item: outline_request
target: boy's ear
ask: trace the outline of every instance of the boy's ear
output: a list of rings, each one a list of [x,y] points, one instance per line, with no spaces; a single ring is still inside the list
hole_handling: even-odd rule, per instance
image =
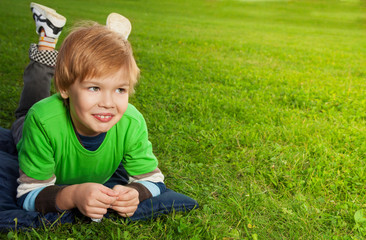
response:
[[[62,90],[61,89],[60,94],[63,99],[68,99],[69,97],[68,91],[66,90]]]

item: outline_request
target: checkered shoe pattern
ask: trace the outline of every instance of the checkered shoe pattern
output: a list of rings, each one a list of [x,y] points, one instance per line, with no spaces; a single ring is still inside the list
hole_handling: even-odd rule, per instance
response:
[[[58,51],[54,50],[53,51],[45,50],[39,51],[38,48],[37,44],[31,44],[29,51],[29,58],[34,61],[50,66],[54,67],[56,64],[56,60],[58,53]]]

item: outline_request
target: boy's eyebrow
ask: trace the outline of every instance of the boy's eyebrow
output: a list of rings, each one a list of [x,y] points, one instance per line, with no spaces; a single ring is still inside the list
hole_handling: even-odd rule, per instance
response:
[[[122,84],[119,86],[128,87],[130,84],[128,82],[126,82]]]
[[[98,81],[92,81],[94,80],[88,81],[90,80],[84,80],[81,84],[85,83],[84,84],[99,85],[102,83]],[[125,81],[117,86],[122,87],[128,87],[130,86],[129,82]]]
[[[129,87],[129,83],[124,83],[120,85],[119,86],[119,87],[124,88],[128,88]]]

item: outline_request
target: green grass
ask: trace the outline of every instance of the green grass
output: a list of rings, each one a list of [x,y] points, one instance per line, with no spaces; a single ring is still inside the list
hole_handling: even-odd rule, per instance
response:
[[[187,214],[174,214],[162,217],[154,221],[138,222],[128,225],[119,220],[88,224],[79,221],[75,224],[57,225],[24,232],[10,232],[7,238],[16,239],[262,239],[361,239],[366,237],[366,225],[362,213],[366,206],[366,164],[366,40],[366,1],[217,1],[213,0],[197,1],[116,1],[109,0],[99,1],[43,0],[39,3],[53,7],[68,18],[68,28],[79,19],[90,19],[103,23],[109,12],[120,12],[131,20],[134,28],[130,38],[142,75],[135,95],[130,100],[145,116],[154,148],[169,187],[197,199],[202,208]],[[27,52],[30,43],[37,40],[27,1],[2,0],[0,4],[0,88],[0,126],[10,128],[22,87],[22,73],[28,61]]]

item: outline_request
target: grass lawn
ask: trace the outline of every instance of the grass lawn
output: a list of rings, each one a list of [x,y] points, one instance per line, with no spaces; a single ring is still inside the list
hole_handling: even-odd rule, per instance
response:
[[[0,235],[0,238],[21,239],[346,239],[361,239],[366,237],[366,187],[366,2],[354,0],[342,1],[284,1],[206,0],[202,1],[102,0],[79,1],[65,0],[40,0],[40,3],[54,8],[69,19],[64,37],[69,27],[78,20],[89,19],[104,23],[108,12],[120,12],[131,20],[133,27],[130,39],[141,73],[141,78],[135,94],[130,100],[145,116],[156,156],[165,175],[168,187],[193,197],[200,203],[201,208],[188,214],[174,214],[145,222],[137,222],[127,225],[121,221],[86,224],[80,221],[73,225],[67,224]],[[14,119],[13,115],[22,89],[22,73],[28,61],[27,53],[30,43],[37,41],[28,1],[1,0],[0,5],[0,126],[9,128]]]

